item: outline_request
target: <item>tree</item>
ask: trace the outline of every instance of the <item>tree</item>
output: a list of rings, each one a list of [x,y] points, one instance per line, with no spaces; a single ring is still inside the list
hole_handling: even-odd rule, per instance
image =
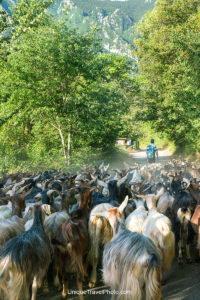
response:
[[[1,82],[1,101],[0,106],[1,110],[0,117],[3,121],[0,134],[0,140],[7,139],[1,153],[7,153],[13,149],[17,154],[18,160],[22,157],[35,158],[39,161],[45,156],[54,154],[62,149],[65,161],[70,162],[71,149],[79,149],[85,146],[104,148],[112,146],[119,132],[121,116],[127,111],[130,92],[130,68],[127,59],[112,55],[102,55],[100,44],[92,32],[81,36],[73,30],[69,30],[66,23],[51,19],[47,26],[43,24],[20,35],[11,44],[11,50],[4,67],[4,82]],[[17,127],[17,132],[10,130],[13,125]]]
[[[188,147],[190,151],[199,151],[200,147],[199,141],[200,125],[199,118],[200,114],[199,83],[200,75],[199,68],[200,64],[199,45],[200,39],[199,24],[199,1],[191,0],[180,0],[174,1],[158,0],[155,8],[151,13],[147,14],[144,20],[140,22],[137,28],[138,37],[135,41],[136,47],[135,53],[139,61],[139,71],[141,94],[142,95],[140,104],[143,109],[140,116],[144,121],[151,121],[151,124],[159,131],[166,133],[169,139],[173,141],[179,148]]]

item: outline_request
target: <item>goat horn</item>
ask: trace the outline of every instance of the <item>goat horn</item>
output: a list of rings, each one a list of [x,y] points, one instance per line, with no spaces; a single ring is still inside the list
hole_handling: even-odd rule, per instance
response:
[[[40,201],[42,197],[41,194],[42,193],[38,193],[34,198],[36,201]]]
[[[13,188],[13,185],[10,185],[2,189],[2,192],[5,193],[6,193]]]
[[[98,179],[97,180],[97,185],[101,186],[107,189],[108,189],[108,184],[103,181],[102,181]]]
[[[154,196],[154,200],[157,201],[163,194],[165,190],[163,186],[158,193],[159,194],[157,194]]]
[[[130,197],[126,196],[125,199],[121,204],[118,209],[121,214],[122,214],[124,210],[127,205],[129,198]]]
[[[104,167],[104,170],[106,173],[109,167],[109,163],[108,165]]]
[[[92,174],[90,174],[90,175],[92,179],[92,180],[96,181],[97,177],[96,177]]]
[[[7,192],[6,195],[9,195],[11,198],[15,193],[15,191],[11,190]]]
[[[33,188],[32,188],[26,192],[25,193],[20,196],[24,199],[31,193],[31,192]],[[30,184],[26,186],[26,187],[30,186]]]
[[[41,175],[39,173],[39,175],[33,178],[34,182],[35,182],[40,179]]]
[[[102,163],[99,167],[99,169],[103,168],[104,164],[104,162],[102,162]]]
[[[52,189],[47,191],[47,196],[50,197],[54,192],[58,192],[57,191]]]
[[[128,176],[128,172],[127,175],[120,179],[117,183],[117,187],[118,187],[127,180]]]
[[[17,192],[17,193],[21,193],[30,185],[26,185],[26,186],[20,188]]]

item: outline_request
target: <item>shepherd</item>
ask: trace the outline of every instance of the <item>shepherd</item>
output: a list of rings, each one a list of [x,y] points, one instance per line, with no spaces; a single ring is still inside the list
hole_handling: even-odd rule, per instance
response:
[[[146,153],[147,155],[147,159],[148,163],[155,163],[156,159],[156,156],[158,160],[158,151],[157,147],[154,143],[154,139],[151,139],[151,145],[150,143],[147,147]]]

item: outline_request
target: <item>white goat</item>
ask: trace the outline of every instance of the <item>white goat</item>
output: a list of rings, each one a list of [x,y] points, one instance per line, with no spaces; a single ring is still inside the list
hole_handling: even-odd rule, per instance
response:
[[[144,204],[143,200],[139,199],[136,201],[134,201],[136,205],[136,209],[129,215],[125,221],[126,228],[133,232],[138,232],[142,234],[143,226],[143,224],[145,220],[147,217],[148,213],[144,206]]]
[[[158,212],[157,213],[156,204],[158,199],[161,194],[161,193],[157,195],[156,195],[149,200],[151,201],[147,201],[147,205],[149,209],[149,212],[148,216],[145,221],[143,227],[143,234],[153,240],[155,244],[161,252],[161,257],[162,271],[168,270],[170,267],[174,257],[175,253],[175,239],[173,231],[172,233],[172,228],[170,219],[166,216]]]
[[[162,277],[160,265],[160,256],[159,252],[152,240],[136,232],[132,232],[126,229],[119,218],[118,208],[112,208],[107,212],[109,221],[114,233],[114,236],[110,242],[105,246],[103,254],[103,277],[105,284],[110,285],[112,292],[117,291],[122,294],[116,299],[124,300],[137,300],[141,299],[152,300],[157,300],[161,299],[161,277]],[[112,299],[115,299],[114,293]]]
[[[107,203],[103,204],[100,204],[94,207],[91,212],[90,215],[89,224],[90,248],[88,256],[88,261],[92,266],[92,271],[89,284],[89,287],[92,288],[95,286],[97,277],[96,271],[98,263],[99,256],[99,252],[100,244],[104,246],[110,241],[113,236],[113,232],[109,222],[107,218],[106,217],[106,213],[109,209],[113,208],[113,206]],[[119,209],[119,214],[122,214],[124,209],[126,206],[128,202],[128,195],[123,202],[121,204],[118,209]]]

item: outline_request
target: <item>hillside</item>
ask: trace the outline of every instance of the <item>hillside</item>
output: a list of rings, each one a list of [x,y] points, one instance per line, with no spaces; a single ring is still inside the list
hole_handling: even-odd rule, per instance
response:
[[[70,26],[76,26],[79,32],[85,32],[94,27],[99,29],[98,35],[102,40],[105,51],[129,55],[131,49],[134,36],[134,24],[139,21],[147,11],[151,10],[154,6],[155,0],[125,0],[120,1],[94,0],[56,0],[49,10],[55,17],[59,17],[64,9],[68,7],[69,13]],[[8,12],[14,4],[15,0],[3,0],[2,5]]]

